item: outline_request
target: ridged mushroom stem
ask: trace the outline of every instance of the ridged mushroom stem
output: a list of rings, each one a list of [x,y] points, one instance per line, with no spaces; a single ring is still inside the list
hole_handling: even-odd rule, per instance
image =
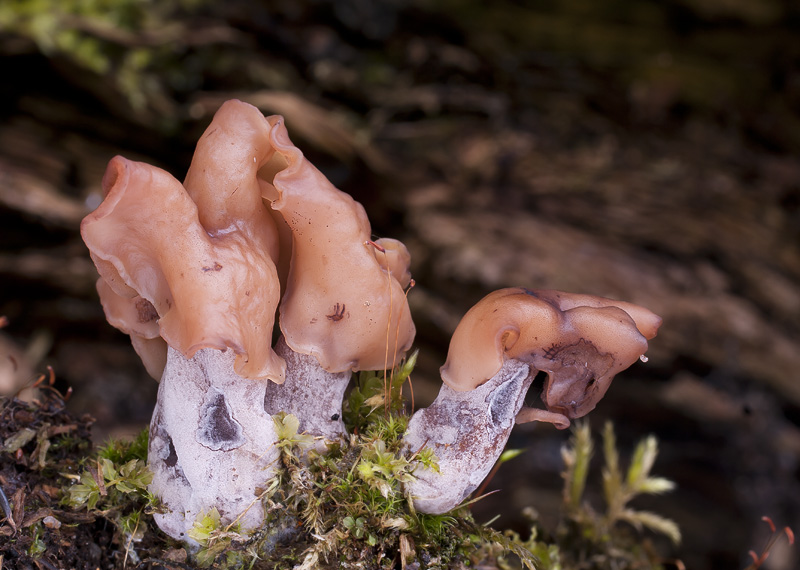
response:
[[[281,385],[270,383],[266,388],[264,406],[267,413],[272,415],[282,412],[293,414],[299,421],[298,431],[315,437],[315,449],[319,452],[326,452],[326,442],[333,442],[345,440],[346,432],[342,417],[342,403],[351,375],[349,371],[333,373],[325,371],[314,356],[299,353],[291,350],[281,335],[274,349],[286,362],[286,381]]]
[[[421,466],[414,471],[416,480],[405,485],[405,489],[412,497],[414,505],[418,511],[433,514],[444,513],[456,507],[481,484],[501,454],[515,422],[515,418],[522,406],[525,395],[535,375],[530,374],[530,365],[517,360],[506,361],[500,371],[487,382],[471,391],[455,391],[444,383],[433,405],[416,412],[411,419],[403,443],[411,455],[426,446],[434,451],[438,461],[439,473]]]
[[[263,409],[265,388],[271,382],[242,378],[234,372],[235,355],[232,350],[201,349],[188,360],[177,350],[169,348],[166,367],[159,388],[157,402],[151,422],[148,463],[154,478],[148,489],[161,500],[168,511],[154,515],[158,526],[171,537],[197,546],[187,535],[198,518],[216,507],[224,525],[237,520],[246,531],[261,525],[265,514],[256,493],[274,476],[278,459],[277,441],[272,419]]]

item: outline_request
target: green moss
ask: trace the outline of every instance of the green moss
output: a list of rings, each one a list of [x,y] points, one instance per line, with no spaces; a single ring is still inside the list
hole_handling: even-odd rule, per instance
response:
[[[69,481],[63,488],[62,504],[77,510],[84,509],[111,522],[118,532],[124,546],[125,558],[138,559],[133,547],[150,528],[156,528],[150,519],[157,506],[157,499],[146,489],[152,480],[152,475],[146,464],[148,432],[144,429],[133,441],[112,440],[92,455],[82,460],[80,474],[61,473]]]
[[[599,512],[584,498],[594,447],[594,443],[588,422],[576,424],[569,444],[561,450],[565,466],[562,475],[564,479],[563,506],[560,524],[549,534],[539,525],[537,513],[532,508],[525,511],[532,523],[531,536],[523,543],[517,535],[510,533],[512,540],[520,543],[540,560],[538,568],[548,570],[587,568],[592,569],[625,568],[660,569],[660,556],[639,531],[647,529],[653,533],[664,535],[676,544],[680,542],[680,531],[674,522],[655,513],[633,509],[629,504],[639,496],[660,494],[674,489],[674,483],[663,478],[651,476],[651,471],[657,455],[657,441],[654,436],[645,437],[636,447],[627,470],[622,469],[612,423],[606,423],[602,436],[604,463],[601,475],[605,509]]]
[[[416,512],[403,490],[419,465],[436,470],[436,457],[427,448],[410,455],[401,442],[409,421],[402,402],[402,387],[413,367],[413,356],[384,377],[383,373],[361,373],[345,404],[344,416],[352,434],[347,442],[330,446],[326,454],[316,453],[313,438],[298,431],[299,423],[293,415],[277,414],[273,417],[280,451],[279,473],[257,491],[266,515],[264,524],[253,532],[245,534],[236,522],[224,525],[216,509],[199,516],[190,535],[201,547],[192,554],[192,562],[202,568],[248,569],[253,568],[394,568],[419,562],[419,568],[446,569],[485,565],[490,567],[559,570],[591,568],[658,568],[658,558],[637,531],[647,529],[678,542],[680,534],[675,523],[654,513],[632,509],[630,503],[642,494],[659,494],[673,488],[672,482],[650,475],[657,455],[657,442],[651,435],[638,444],[627,469],[623,469],[611,424],[606,425],[601,442],[605,464],[600,476],[606,504],[605,510],[597,510],[584,499],[585,488],[592,483],[591,462],[595,445],[587,422],[578,424],[562,452],[564,485],[561,523],[549,532],[539,525],[534,510],[527,510],[533,528],[526,539],[513,532],[500,532],[475,521],[469,510],[470,499],[449,513],[432,515]],[[137,558],[133,546],[148,530],[159,533],[150,517],[157,506],[146,488],[151,476],[146,467],[147,431],[130,442],[111,441],[84,461],[80,475],[64,475],[72,480],[65,488],[65,503],[75,509],[85,509],[114,522],[128,558]],[[519,450],[506,450],[497,466],[519,455]],[[161,535],[164,547],[174,543]]]
[[[204,567],[235,568],[292,568],[341,567],[394,568],[400,557],[403,564],[420,563],[422,568],[449,568],[458,563],[467,564],[483,556],[482,546],[487,539],[503,548],[516,549],[529,568],[533,568],[533,556],[522,547],[512,545],[503,535],[477,524],[464,506],[442,515],[417,513],[403,491],[403,484],[413,479],[413,471],[419,464],[436,470],[436,458],[428,449],[409,455],[402,447],[402,438],[409,422],[403,410],[402,387],[416,361],[413,355],[384,377],[382,372],[360,373],[344,407],[344,420],[353,434],[345,444],[330,446],[326,454],[318,454],[312,448],[313,440],[297,431],[299,423],[292,415],[279,414],[274,417],[281,453],[281,465],[278,475],[260,495],[267,515],[264,526],[248,537],[229,527],[222,527],[212,513],[199,520],[192,535],[201,545],[196,561]]]

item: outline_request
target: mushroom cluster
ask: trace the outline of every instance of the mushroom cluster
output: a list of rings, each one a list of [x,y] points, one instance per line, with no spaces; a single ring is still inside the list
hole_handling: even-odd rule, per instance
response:
[[[364,207],[332,185],[291,142],[281,116],[264,116],[255,107],[236,100],[224,103],[200,139],[184,183],[155,166],[114,157],[103,180],[105,201],[82,222],[81,231],[100,275],[97,288],[108,322],[128,334],[151,376],[161,380],[150,429],[148,464],[154,476],[150,489],[167,508],[155,520],[171,537],[189,542],[188,533],[198,517],[216,507],[224,523],[238,521],[244,530],[257,527],[265,517],[257,494],[274,475],[278,456],[273,414],[290,412],[300,420],[300,430],[316,437],[318,450],[346,435],[341,413],[342,401],[353,371],[390,369],[411,347],[415,331],[405,294],[410,281],[408,251],[402,243],[386,238],[373,241]],[[410,454],[430,445],[438,457],[441,474],[419,467],[407,489],[419,511],[437,513],[454,508],[481,482],[501,451],[515,421],[547,421],[561,428],[593,409],[616,374],[643,355],[661,320],[638,306],[590,296],[509,288],[489,295],[468,312],[454,333],[446,364],[442,368],[443,388],[433,405],[413,415],[404,442]],[[543,409],[523,408],[525,394],[538,370],[548,373]]]

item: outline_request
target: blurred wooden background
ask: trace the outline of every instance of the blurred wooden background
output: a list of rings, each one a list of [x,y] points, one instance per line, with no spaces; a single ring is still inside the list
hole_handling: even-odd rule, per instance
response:
[[[94,291],[96,275],[78,233],[79,220],[100,201],[100,181],[107,161],[116,154],[157,164],[182,179],[196,140],[221,102],[235,96],[286,118],[292,139],[333,182],[366,205],[376,235],[401,238],[411,250],[416,287],[410,295],[422,357],[413,379],[417,406],[433,399],[450,334],[467,308],[492,289],[515,285],[597,294],[641,303],[664,317],[664,327],[651,345],[650,360],[621,375],[590,419],[597,429],[610,417],[625,448],[649,432],[659,436],[663,448],[654,472],[677,480],[679,490],[643,505],[678,520],[685,542],[671,553],[692,568],[742,568],[767,535],[761,515],[800,530],[800,9],[793,0],[542,1],[412,0],[280,0],[268,2],[182,0],[94,1],[13,0],[0,4],[0,314],[10,322],[0,333],[0,380],[9,391],[53,365],[61,387],[73,386],[72,409],[98,418],[98,437],[136,430],[148,422],[156,389],[123,336],[106,324]],[[569,435],[545,425],[517,427],[509,444],[529,451],[502,468],[489,487],[503,490],[475,506],[479,521],[503,513],[495,526],[525,531],[521,510],[533,504],[545,522],[553,522],[559,501],[559,449]],[[778,547],[768,562],[774,570],[796,568],[798,553]]]

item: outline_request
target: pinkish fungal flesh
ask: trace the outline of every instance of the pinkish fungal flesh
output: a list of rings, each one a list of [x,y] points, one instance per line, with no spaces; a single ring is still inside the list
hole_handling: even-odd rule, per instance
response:
[[[399,275],[394,275],[387,264],[379,263],[370,240],[371,230],[364,208],[349,196],[335,188],[302,154],[290,141],[282,120],[271,116],[270,143],[287,165],[272,175],[262,173],[262,193],[288,225],[292,236],[291,259],[285,293],[280,306],[280,326],[287,344],[294,351],[315,356],[324,370],[335,372],[391,368],[410,349],[415,330]],[[393,267],[401,267],[403,262],[394,262]],[[389,254],[394,260],[400,256]]]

